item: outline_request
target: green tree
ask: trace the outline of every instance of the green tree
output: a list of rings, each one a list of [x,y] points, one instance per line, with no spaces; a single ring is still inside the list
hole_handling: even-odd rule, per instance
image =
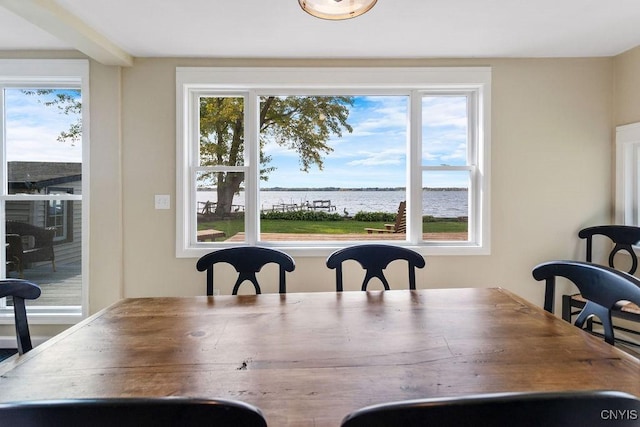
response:
[[[260,98],[259,118],[260,152],[260,179],[268,181],[268,174],[276,168],[270,166],[271,158],[264,153],[264,146],[269,140],[296,152],[299,156],[300,170],[307,172],[314,165],[322,170],[324,156],[334,151],[327,143],[332,135],[340,137],[343,131],[352,132],[352,128],[347,122],[349,114],[349,106],[353,105],[353,98],[348,96],[289,96],[283,97],[269,96]],[[244,161],[244,111],[243,98],[235,97],[201,97],[200,102],[200,165],[205,166],[241,166]],[[216,214],[230,213],[233,197],[239,190],[244,178],[241,172],[218,172],[213,176],[203,177],[213,179],[217,189],[217,199]]]
[[[69,142],[72,146],[81,140],[82,134],[82,112],[81,91],[78,89],[37,89],[33,90],[23,90],[24,95],[37,96],[39,102],[48,107],[57,107],[61,114],[76,116],[75,122],[70,124],[69,129],[61,131],[57,138],[58,142]]]

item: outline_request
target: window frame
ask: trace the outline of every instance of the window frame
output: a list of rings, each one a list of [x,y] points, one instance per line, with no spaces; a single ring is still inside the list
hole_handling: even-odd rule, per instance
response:
[[[637,181],[640,176],[640,122],[616,127],[616,174],[615,221],[617,224],[633,226],[640,226],[640,183]]]
[[[341,68],[261,68],[176,67],[176,258],[198,257],[215,249],[232,245],[228,243],[205,243],[192,241],[197,227],[194,178],[199,134],[198,100],[201,94],[215,94],[248,95],[245,111],[245,165],[240,167],[218,166],[205,168],[236,169],[245,173],[245,182],[255,185],[246,185],[247,203],[245,224],[247,240],[244,244],[277,247],[297,256],[326,256],[333,250],[363,241],[345,242],[270,242],[258,241],[259,222],[258,207],[259,170],[257,138],[258,134],[256,108],[248,107],[261,96],[276,93],[280,95],[311,95],[315,94],[338,95],[410,95],[407,153],[407,214],[409,218],[406,241],[384,242],[409,247],[425,255],[485,255],[490,253],[490,141],[491,105],[491,67]],[[420,230],[411,224],[421,224],[421,206],[410,201],[421,199],[423,171],[434,166],[422,166],[421,105],[423,94],[458,94],[463,92],[475,94],[467,108],[471,111],[469,127],[469,142],[475,164],[471,165],[474,190],[472,194],[469,216],[469,241],[422,241]],[[461,166],[451,166],[447,168],[459,170]]]
[[[55,200],[72,202],[80,200],[82,213],[81,262],[82,285],[81,290],[81,305],[53,306],[43,306],[33,305],[27,306],[30,324],[74,324],[88,316],[89,309],[88,280],[89,252],[89,169],[90,114],[89,61],[82,59],[0,59],[0,112],[0,133],[2,137],[0,148],[3,160],[0,164],[0,172],[4,189],[0,191],[0,203],[11,201],[44,201]],[[81,194],[57,195],[27,195],[23,194],[9,195],[6,190],[7,170],[4,122],[4,88],[26,88],[24,87],[43,88],[80,88],[82,95],[82,185]],[[13,308],[5,306],[4,299],[0,305],[0,324],[13,324]],[[6,277],[6,263],[0,262],[0,277]],[[4,207],[0,211],[0,223],[4,224],[6,219]],[[0,235],[4,235],[5,231],[3,227]]]
[[[60,214],[51,215],[48,211],[45,216],[45,226],[58,228],[58,224],[55,218],[62,218],[62,223],[61,228],[62,232],[61,236],[55,236],[53,240],[55,245],[58,244],[73,242],[73,231],[72,227],[73,219],[73,201],[69,200],[62,200],[50,199],[49,202],[49,209],[52,202],[58,202],[62,213]],[[49,194],[52,192],[60,192],[68,194],[74,194],[73,188],[67,187],[52,186],[46,188],[46,193]],[[53,224],[49,222],[53,219],[54,220]]]

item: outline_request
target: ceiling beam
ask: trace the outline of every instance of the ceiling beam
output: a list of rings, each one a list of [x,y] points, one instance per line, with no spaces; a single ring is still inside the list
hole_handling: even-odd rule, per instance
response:
[[[133,57],[128,53],[97,32],[87,24],[52,0],[0,0],[0,5],[60,39],[68,43],[91,58],[105,65],[128,66],[133,66]]]

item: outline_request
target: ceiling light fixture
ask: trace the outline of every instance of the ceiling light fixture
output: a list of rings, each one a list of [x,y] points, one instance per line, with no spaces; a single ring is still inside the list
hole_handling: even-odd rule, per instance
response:
[[[377,0],[298,0],[300,5],[303,10],[311,15],[322,19],[335,20],[343,20],[357,17],[367,12],[376,4]]]

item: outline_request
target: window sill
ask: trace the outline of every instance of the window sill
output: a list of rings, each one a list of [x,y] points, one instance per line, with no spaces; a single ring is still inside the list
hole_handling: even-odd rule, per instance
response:
[[[470,242],[458,242],[454,245],[449,242],[435,243],[427,243],[419,245],[413,245],[408,243],[400,245],[415,251],[424,256],[466,256],[489,255],[491,251],[487,244],[483,246]],[[333,242],[329,243],[316,242],[311,244],[300,244],[300,242],[290,242],[290,244],[263,242],[259,242],[257,246],[267,247],[281,250],[287,253],[293,257],[327,257],[333,252],[339,249],[349,246],[375,242],[361,242],[355,241],[346,243],[337,244]],[[177,258],[198,258],[212,251],[229,247],[245,245],[245,242],[237,245],[203,245],[196,248],[186,248],[177,252]],[[376,243],[390,243],[384,241]]]
[[[73,325],[84,319],[80,306],[69,306],[67,307],[27,307],[28,320],[30,325]],[[0,325],[14,324],[14,317],[13,308],[7,308],[0,309]]]

